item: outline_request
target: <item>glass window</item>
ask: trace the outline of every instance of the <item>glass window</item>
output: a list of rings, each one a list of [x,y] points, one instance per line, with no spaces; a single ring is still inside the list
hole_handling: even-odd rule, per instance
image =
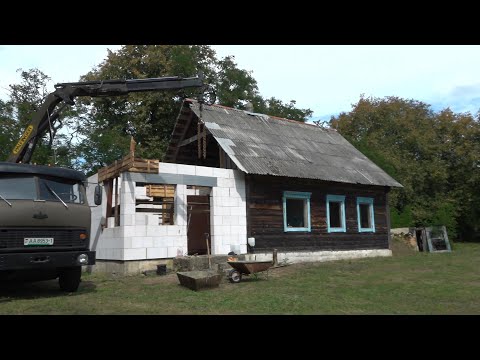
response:
[[[41,200],[54,201],[60,201],[59,198],[66,203],[84,203],[83,194],[81,190],[82,185],[78,183],[73,180],[70,181],[66,179],[60,180],[55,179],[39,178],[39,191]]]
[[[0,179],[0,194],[3,198],[13,200],[32,200],[36,199],[36,191],[35,180],[33,176],[2,176]]]
[[[359,232],[375,232],[374,213],[373,198],[357,197],[357,206],[358,228]]]
[[[327,195],[326,201],[327,217],[327,228],[328,232],[346,232],[345,206],[345,196],[341,195]]]
[[[310,208],[310,199],[311,193],[305,192],[297,192],[285,191],[283,195],[284,228],[284,232],[297,231],[311,231]]]

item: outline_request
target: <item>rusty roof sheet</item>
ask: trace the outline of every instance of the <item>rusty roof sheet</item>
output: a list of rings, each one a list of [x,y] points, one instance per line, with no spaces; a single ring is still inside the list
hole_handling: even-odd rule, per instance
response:
[[[396,187],[403,186],[391,177],[359,151],[336,131],[294,121],[215,105],[211,106],[204,105],[201,114],[199,105],[196,101],[188,100],[186,102],[198,117],[201,117],[207,128],[222,148],[242,171],[249,174],[254,174],[305,178],[347,183]]]

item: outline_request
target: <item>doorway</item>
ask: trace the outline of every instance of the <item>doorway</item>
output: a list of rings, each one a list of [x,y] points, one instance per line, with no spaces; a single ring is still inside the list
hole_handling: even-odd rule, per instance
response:
[[[187,227],[188,249],[188,255],[203,255],[207,254],[207,239],[208,237],[209,250],[211,254],[210,220],[210,197],[207,195],[187,195]]]

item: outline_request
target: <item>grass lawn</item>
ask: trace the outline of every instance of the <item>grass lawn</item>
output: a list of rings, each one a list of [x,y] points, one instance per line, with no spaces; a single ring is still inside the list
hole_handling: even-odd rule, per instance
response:
[[[219,288],[195,292],[179,285],[176,275],[116,277],[85,273],[78,292],[70,294],[60,292],[56,281],[50,281],[16,285],[0,284],[0,314],[480,314],[480,244],[453,243],[453,253],[414,253],[394,244],[394,257],[378,258],[292,265],[271,270],[268,281],[260,274],[257,279],[247,277],[238,284],[222,283]]]

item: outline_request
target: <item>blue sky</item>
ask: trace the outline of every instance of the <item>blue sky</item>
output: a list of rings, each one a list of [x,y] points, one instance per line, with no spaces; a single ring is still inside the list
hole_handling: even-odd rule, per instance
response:
[[[435,110],[448,107],[457,112],[477,112],[480,107],[480,46],[445,46],[419,45],[411,46],[317,45],[223,45],[213,46],[219,57],[234,55],[239,67],[251,71],[258,84],[260,92],[265,97],[273,96],[287,102],[295,98],[299,107],[313,109],[315,118],[329,119],[330,115],[351,110],[351,105],[357,102],[361,94],[378,97],[395,96],[423,101],[432,105]],[[38,68],[52,78],[51,89],[55,83],[76,81],[84,74],[103,61],[107,55],[107,49],[118,50],[120,45],[18,45],[0,46],[0,98],[6,98],[8,85],[20,81],[16,69]]]

